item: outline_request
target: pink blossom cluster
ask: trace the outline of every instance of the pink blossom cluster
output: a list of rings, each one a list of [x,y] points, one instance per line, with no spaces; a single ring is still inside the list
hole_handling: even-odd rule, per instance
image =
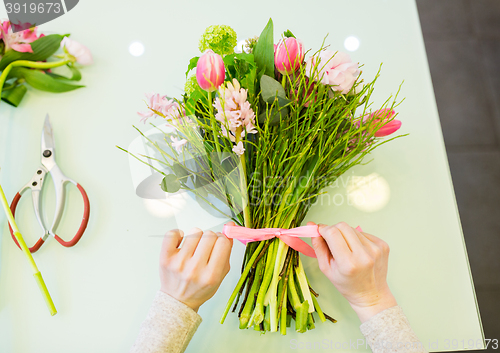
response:
[[[44,36],[43,34],[37,35],[37,27],[29,28],[15,33],[13,28],[17,25],[12,25],[10,21],[6,20],[1,22],[0,27],[0,39],[3,40],[5,47],[5,51],[12,50],[10,49],[20,52],[28,52],[32,53],[31,43],[39,38]]]
[[[148,118],[152,117],[161,116],[156,112],[163,114],[168,121],[174,126],[178,123],[180,118],[185,115],[184,108],[180,106],[178,102],[173,99],[170,99],[166,96],[161,96],[157,93],[146,93],[147,103],[149,110],[145,112],[138,112],[138,115],[141,116],[141,121],[145,123]]]
[[[227,82],[226,85],[219,86],[219,95],[215,100],[214,106],[217,111],[215,118],[221,123],[222,135],[229,138],[232,142],[236,142],[236,132],[239,127],[241,132],[239,138],[244,137],[246,133],[257,133],[255,126],[255,115],[247,98],[248,93],[246,89],[241,88],[239,82],[235,79],[231,82]],[[233,150],[237,154],[241,155],[245,150],[239,142]]]

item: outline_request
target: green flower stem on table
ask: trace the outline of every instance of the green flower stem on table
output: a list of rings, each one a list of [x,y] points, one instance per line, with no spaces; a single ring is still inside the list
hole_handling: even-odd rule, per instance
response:
[[[13,230],[14,235],[20,247],[28,261],[31,267],[33,275],[38,285],[40,291],[43,296],[48,309],[51,315],[53,316],[58,313],[41,274],[36,264],[28,247],[25,242],[21,233],[20,232],[10,208],[2,188],[0,184],[0,202],[2,205],[8,220],[8,222]]]
[[[37,62],[26,60],[18,60],[11,63],[5,68],[0,76],[0,86],[3,91],[3,86],[12,68],[17,67],[23,67],[46,70],[57,67],[63,66],[73,61],[69,59],[53,62]]]

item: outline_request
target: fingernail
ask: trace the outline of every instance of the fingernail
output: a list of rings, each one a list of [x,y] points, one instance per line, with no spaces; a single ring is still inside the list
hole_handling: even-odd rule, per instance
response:
[[[194,235],[198,233],[202,232],[202,230],[196,227],[192,228],[189,232],[188,235]]]

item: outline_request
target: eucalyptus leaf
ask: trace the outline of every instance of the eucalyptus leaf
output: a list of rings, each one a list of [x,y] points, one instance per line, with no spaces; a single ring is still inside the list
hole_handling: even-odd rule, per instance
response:
[[[262,32],[253,50],[255,61],[257,63],[258,71],[264,70],[264,73],[269,76],[274,76],[274,49],[273,28],[273,24],[272,19],[269,19],[268,23]]]
[[[208,195],[208,193],[205,187],[208,184],[205,178],[199,177],[201,176],[196,176],[195,182],[194,182],[197,194],[201,196],[206,198]]]
[[[6,91],[3,91],[1,95],[1,99],[7,103],[17,108],[23,98],[27,90],[26,86],[22,84]]]
[[[263,100],[268,103],[272,104],[277,97],[281,97],[286,99],[286,94],[284,89],[282,85],[278,81],[271,77],[267,75],[262,75],[260,80],[260,84],[262,95]]]
[[[162,190],[169,193],[174,193],[180,190],[181,185],[177,177],[173,174],[168,174],[163,178],[161,183],[160,185]]]
[[[18,60],[43,61],[47,59],[52,55],[60,48],[60,44],[64,36],[57,34],[52,34],[40,38],[36,40],[31,43],[32,53],[27,52],[23,53],[12,50],[8,50],[4,55],[0,61],[0,71],[4,70],[11,62]]]
[[[184,166],[183,167],[180,163],[176,162],[172,167],[173,170],[176,176],[180,179],[184,178],[189,175],[189,173]]]

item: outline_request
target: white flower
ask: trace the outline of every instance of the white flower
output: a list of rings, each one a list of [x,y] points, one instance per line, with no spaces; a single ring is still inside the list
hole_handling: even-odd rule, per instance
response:
[[[188,142],[186,139],[179,139],[175,137],[171,137],[172,142],[171,145],[175,148],[178,153],[182,152],[182,149],[184,145]]]
[[[233,147],[232,150],[234,152],[238,155],[240,156],[244,154],[245,148],[244,149],[243,145],[242,141],[241,141],[237,143],[236,146]]]
[[[77,63],[84,65],[89,65],[93,63],[92,55],[90,51],[86,46],[67,37],[64,37],[61,42],[61,47],[65,48],[67,52],[75,58]]]

